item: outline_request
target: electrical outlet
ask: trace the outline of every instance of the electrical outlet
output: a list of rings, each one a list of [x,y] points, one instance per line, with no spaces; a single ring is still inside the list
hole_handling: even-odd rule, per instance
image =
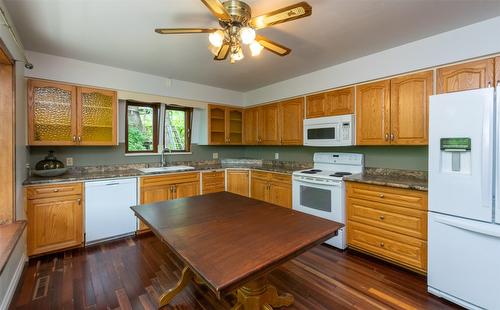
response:
[[[219,158],[219,154],[217,153],[213,153],[213,159],[218,159]]]
[[[279,158],[279,153],[275,153],[274,158],[276,160],[280,159]]]
[[[73,166],[73,158],[71,157],[67,157],[66,160],[66,166],[69,167]]]

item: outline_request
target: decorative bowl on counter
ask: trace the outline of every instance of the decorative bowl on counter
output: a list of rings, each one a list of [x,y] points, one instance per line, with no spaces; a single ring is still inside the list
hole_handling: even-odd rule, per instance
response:
[[[64,168],[59,168],[43,170],[32,170],[32,174],[42,177],[50,177],[59,176],[67,172],[68,168],[66,167],[62,167]]]

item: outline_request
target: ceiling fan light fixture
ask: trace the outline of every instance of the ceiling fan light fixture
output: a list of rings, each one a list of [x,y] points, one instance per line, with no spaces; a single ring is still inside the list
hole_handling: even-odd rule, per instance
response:
[[[255,40],[256,34],[254,29],[250,27],[242,27],[240,30],[240,37],[243,44],[250,44]]]
[[[238,47],[233,53],[232,52],[230,56],[231,60],[231,63],[242,60],[244,57],[243,51],[242,51],[241,47]]]
[[[209,51],[215,56],[217,56],[221,47],[214,46],[213,44],[209,43],[208,48]]]
[[[218,48],[219,48],[222,46],[224,39],[224,34],[222,30],[218,30],[209,34],[209,40],[211,44],[212,45]]]
[[[261,52],[264,48],[260,43],[254,40],[250,45],[251,54],[252,56],[256,56],[260,55]]]

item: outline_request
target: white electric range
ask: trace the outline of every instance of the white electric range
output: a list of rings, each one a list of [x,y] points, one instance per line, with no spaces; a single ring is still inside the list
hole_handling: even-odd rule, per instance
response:
[[[299,211],[345,224],[346,220],[345,201],[345,186],[342,178],[346,175],[362,173],[364,166],[364,158],[362,154],[342,153],[314,153],[314,169],[297,171],[293,172],[293,199],[292,201],[293,209]],[[339,230],[338,235],[326,241],[326,243],[333,246],[341,249],[345,249],[347,245],[346,243],[345,228]]]

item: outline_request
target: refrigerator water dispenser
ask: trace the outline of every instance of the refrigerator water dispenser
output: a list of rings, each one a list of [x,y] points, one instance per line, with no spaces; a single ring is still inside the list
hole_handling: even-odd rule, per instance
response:
[[[440,138],[441,160],[441,171],[444,172],[464,174],[471,174],[471,138]]]

